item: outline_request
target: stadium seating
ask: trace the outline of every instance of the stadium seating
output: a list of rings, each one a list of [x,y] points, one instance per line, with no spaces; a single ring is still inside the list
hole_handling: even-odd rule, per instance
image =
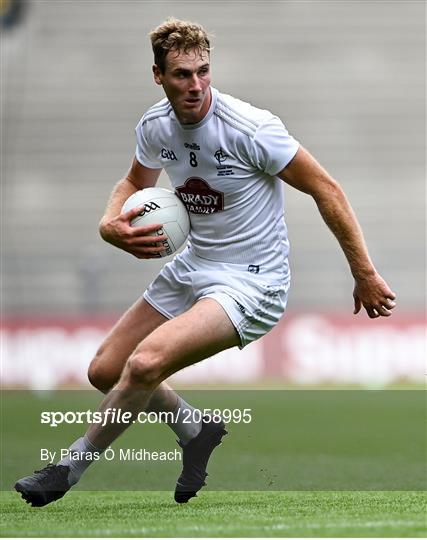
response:
[[[126,2],[32,2],[24,22],[4,37],[3,48],[3,208],[3,307],[6,313],[106,313],[123,309],[139,295],[164,262],[141,262],[102,243],[96,229],[112,186],[126,171],[134,152],[134,128],[143,112],[163,95],[152,79],[148,31],[170,14],[199,21],[216,34],[212,56],[214,87],[279,114],[291,131],[343,185],[361,221],[373,259],[407,306],[420,309],[423,304],[424,132],[424,20],[422,4],[410,3],[339,3],[311,2],[269,3],[262,11],[257,3],[186,4],[167,13],[164,3]],[[351,305],[351,279],[343,257],[309,198],[288,188],[286,212],[292,247],[293,288],[289,304],[294,308],[342,308]],[[161,176],[161,185],[167,186],[167,177]]]

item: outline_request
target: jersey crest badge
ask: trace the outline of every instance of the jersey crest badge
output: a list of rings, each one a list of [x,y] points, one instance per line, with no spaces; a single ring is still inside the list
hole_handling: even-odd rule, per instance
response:
[[[216,167],[218,172],[217,171],[217,176],[221,177],[222,176],[227,176],[234,175],[234,172],[232,166],[224,163],[229,157],[224,151],[221,147],[215,151],[214,156],[218,163]]]
[[[220,147],[214,154],[215,159],[217,160],[219,165],[221,165],[228,157],[224,152],[222,148]]]

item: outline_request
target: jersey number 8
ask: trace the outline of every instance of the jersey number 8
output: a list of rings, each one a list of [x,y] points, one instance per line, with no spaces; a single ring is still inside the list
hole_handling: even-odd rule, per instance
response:
[[[197,167],[198,165],[197,159],[196,158],[196,154],[194,152],[190,152],[189,154],[190,158],[190,165],[193,167]]]

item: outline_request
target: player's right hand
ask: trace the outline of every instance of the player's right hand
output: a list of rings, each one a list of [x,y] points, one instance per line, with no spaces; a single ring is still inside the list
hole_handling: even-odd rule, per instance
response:
[[[147,259],[158,258],[160,253],[166,249],[162,243],[167,239],[167,235],[157,235],[155,232],[162,228],[162,224],[153,224],[148,226],[136,227],[131,227],[131,222],[141,211],[139,206],[115,217],[108,221],[102,221],[99,228],[101,236],[105,241],[131,254],[139,259]]]

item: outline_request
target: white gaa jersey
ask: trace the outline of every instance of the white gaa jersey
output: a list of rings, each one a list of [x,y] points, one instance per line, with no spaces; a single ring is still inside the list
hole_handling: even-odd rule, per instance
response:
[[[289,245],[284,217],[284,183],[276,175],[287,165],[297,152],[299,144],[287,131],[280,119],[266,110],[258,109],[247,103],[212,89],[212,102],[207,115],[198,124],[184,125],[179,122],[168,100],[164,99],[150,108],[137,125],[136,130],[137,143],[136,158],[144,167],[165,169],[177,194],[188,208],[191,222],[189,241],[191,251],[199,257],[209,260],[248,265],[248,270],[258,273],[282,268],[289,251]]]

